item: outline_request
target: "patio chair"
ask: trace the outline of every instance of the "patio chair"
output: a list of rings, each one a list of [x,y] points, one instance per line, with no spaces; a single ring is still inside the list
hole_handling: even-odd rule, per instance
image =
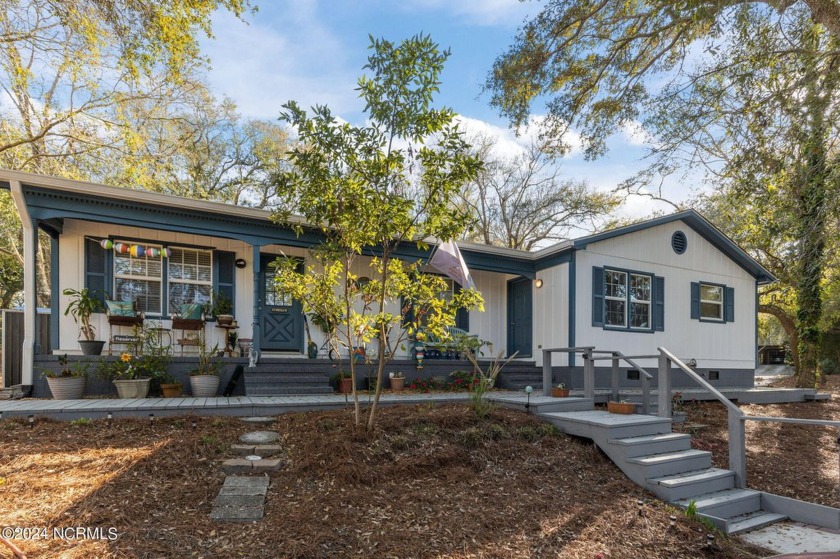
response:
[[[106,300],[106,313],[109,326],[109,347],[108,354],[112,356],[112,350],[115,345],[119,345],[134,346],[138,351],[142,351],[142,339],[135,335],[133,331],[135,327],[142,327],[144,320],[144,313],[138,310],[136,302],[132,301],[120,301]],[[129,335],[120,334],[120,329],[125,327],[131,328],[133,333]]]

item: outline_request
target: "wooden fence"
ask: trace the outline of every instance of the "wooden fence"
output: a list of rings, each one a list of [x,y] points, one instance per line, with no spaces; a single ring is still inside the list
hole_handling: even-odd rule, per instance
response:
[[[0,363],[2,370],[0,386],[7,387],[21,383],[22,346],[24,334],[24,317],[22,311],[10,310],[1,310],[0,315],[0,328],[2,328],[2,336],[0,336],[0,344],[2,344],[2,359]],[[50,350],[50,317],[48,313],[38,312],[36,326],[37,330],[36,347],[36,354],[48,354]]]

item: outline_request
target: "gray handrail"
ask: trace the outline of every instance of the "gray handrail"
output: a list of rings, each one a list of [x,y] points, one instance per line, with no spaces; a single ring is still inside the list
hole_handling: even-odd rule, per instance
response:
[[[765,416],[759,416],[743,415],[742,419],[745,420],[760,421],[808,425],[812,425],[834,427],[840,428],[840,421],[796,418]]]
[[[727,407],[728,412],[729,450],[729,469],[734,472],[736,488],[746,488],[745,431],[744,414],[742,410],[688,366],[667,349],[659,346],[660,358],[659,364],[658,409],[659,417],[671,417],[671,380],[671,363],[677,365],[687,376],[712,394]]]
[[[543,396],[551,396],[552,378],[552,353],[582,353],[586,356],[595,350],[595,346],[584,346],[582,347],[550,348],[542,350],[543,354]],[[591,360],[585,358],[584,385],[584,393],[587,398],[594,398],[594,367],[589,367]]]

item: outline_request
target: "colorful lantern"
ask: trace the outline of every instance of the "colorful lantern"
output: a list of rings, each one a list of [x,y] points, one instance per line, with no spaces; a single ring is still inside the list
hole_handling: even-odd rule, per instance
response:
[[[113,245],[113,249],[118,253],[122,254],[126,254],[129,252],[130,248],[128,244],[124,243],[116,243]]]
[[[100,244],[103,249],[109,250],[113,248],[114,244],[112,240],[108,239],[104,239],[100,241]]]
[[[160,250],[156,248],[150,247],[145,249],[145,253],[147,257],[152,258],[156,258],[160,256]]]
[[[164,248],[162,251],[164,255],[166,258],[170,258],[172,253],[170,248]]]
[[[135,257],[139,257],[141,258],[145,256],[145,250],[143,246],[139,245],[132,245],[130,249],[130,252],[131,256]]]

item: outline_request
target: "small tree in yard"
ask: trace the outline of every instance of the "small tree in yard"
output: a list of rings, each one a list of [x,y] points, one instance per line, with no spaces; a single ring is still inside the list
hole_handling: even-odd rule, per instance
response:
[[[431,108],[433,94],[438,91],[438,77],[448,56],[427,36],[419,35],[398,44],[372,38],[367,68],[372,75],[359,78],[360,97],[365,101],[368,123],[362,127],[340,122],[326,106],[316,106],[311,117],[294,102],[286,103],[281,118],[298,130],[300,145],[290,153],[291,170],[279,176],[278,185],[288,208],[292,208],[323,235],[323,241],[302,274],[296,270],[294,261],[280,260],[277,279],[280,288],[300,301],[305,313],[321,314],[328,311],[339,327],[330,335],[346,349],[376,341],[376,392],[365,423],[369,430],[374,426],[385,366],[421,324],[436,335],[445,336],[445,326],[453,325],[457,308],[482,308],[482,299],[475,290],[465,289],[446,300],[437,296],[445,289],[442,278],[422,273],[423,263],[396,259],[396,251],[409,243],[427,249],[424,238],[452,239],[463,232],[470,216],[449,204],[465,183],[475,178],[480,166],[454,123],[452,110]],[[360,283],[355,263],[361,255],[370,255],[371,281]],[[355,425],[363,424],[356,386],[356,364],[351,358],[349,366],[354,388]],[[274,217],[302,232],[304,227],[290,219],[290,210],[283,210]]]

